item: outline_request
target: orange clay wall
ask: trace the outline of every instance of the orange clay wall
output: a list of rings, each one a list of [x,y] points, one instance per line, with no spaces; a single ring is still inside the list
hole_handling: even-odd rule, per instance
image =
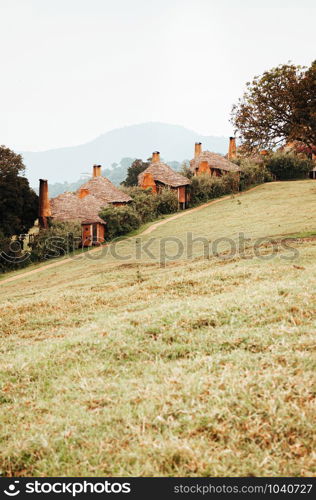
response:
[[[144,174],[141,186],[144,189],[151,188],[153,193],[157,193],[157,188],[152,174],[148,172]]]
[[[181,203],[185,203],[186,201],[186,187],[184,186],[180,186],[178,189],[178,201]]]
[[[82,245],[85,247],[92,246],[93,242],[93,225],[92,223],[90,224],[82,224]],[[105,228],[104,224],[96,223],[97,225],[97,242],[102,244],[105,240]]]
[[[81,199],[88,195],[89,194],[89,190],[85,188],[82,188],[79,190],[78,197]]]
[[[197,175],[199,175],[203,173],[210,173],[210,169],[207,161],[201,161],[198,168]]]
[[[102,243],[105,241],[105,228],[104,224],[98,224],[98,240],[101,244]]]

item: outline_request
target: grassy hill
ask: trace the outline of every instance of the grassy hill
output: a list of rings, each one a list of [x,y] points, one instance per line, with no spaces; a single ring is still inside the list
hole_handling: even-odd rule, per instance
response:
[[[314,432],[314,360],[316,243],[315,239],[316,183],[311,180],[263,185],[254,190],[169,221],[146,234],[122,241],[101,252],[82,256],[61,266],[23,277],[11,283],[0,283],[1,304],[0,437],[0,469],[4,475],[48,475],[52,476],[125,475],[225,476],[230,475],[311,475],[315,473],[315,457],[312,453]],[[188,233],[213,241],[226,237],[214,245],[212,255],[203,258],[205,240],[194,243],[191,256],[187,248]],[[244,236],[245,250],[230,252],[241,232]],[[147,243],[151,240],[152,259],[139,249],[139,241]],[[168,258],[182,246],[184,250],[178,258]],[[283,234],[295,235],[296,239],[284,243]]]

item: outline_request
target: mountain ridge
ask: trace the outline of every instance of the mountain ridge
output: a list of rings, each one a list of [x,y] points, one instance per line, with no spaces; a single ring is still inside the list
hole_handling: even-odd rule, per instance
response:
[[[148,158],[154,150],[159,150],[165,161],[181,161],[192,158],[194,150],[194,142],[198,141],[203,143],[203,149],[208,149],[223,154],[227,152],[228,146],[228,137],[206,136],[197,133],[180,125],[170,124],[159,122],[147,122],[113,129],[85,143],[75,146],[69,146],[43,151],[21,151],[26,169],[26,175],[33,187],[37,186],[38,178],[47,178],[50,183],[59,182],[74,182],[84,173],[89,173],[93,164],[100,164],[105,168],[111,168],[113,163],[119,163],[122,158]]]

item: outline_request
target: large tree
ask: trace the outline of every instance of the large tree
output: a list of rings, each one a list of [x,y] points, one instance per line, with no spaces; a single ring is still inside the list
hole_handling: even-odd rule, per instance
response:
[[[266,149],[271,149],[286,142],[299,141],[311,147],[316,144],[316,61],[308,68],[291,64],[281,65],[254,78],[252,82],[247,82],[247,89],[242,97],[232,109],[232,121],[245,149],[251,150]]]
[[[21,155],[16,154],[11,150],[4,146],[0,146],[0,231],[6,236],[10,236],[27,232],[34,223],[38,213],[38,197],[34,191],[30,188],[28,180],[23,176],[25,169]]]
[[[149,166],[149,162],[145,162],[140,159],[135,159],[127,171],[127,176],[125,180],[120,184],[127,186],[137,186],[138,184],[138,175],[142,172]]]

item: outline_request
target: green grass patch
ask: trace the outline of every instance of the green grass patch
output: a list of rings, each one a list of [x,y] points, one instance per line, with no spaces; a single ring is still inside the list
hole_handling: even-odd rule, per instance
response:
[[[316,209],[315,184],[311,181],[270,183],[237,198],[229,199],[160,226],[142,239],[144,243],[155,237],[151,247],[154,257],[137,260],[133,254],[136,237],[119,242],[117,250],[123,260],[108,253],[99,259],[83,256],[57,268],[53,268],[1,285],[0,450],[0,471],[5,476],[249,476],[310,476],[315,474],[315,440],[314,423],[315,401],[315,306],[316,242],[302,236],[290,243],[296,251],[294,260],[282,247],[272,258],[257,258],[252,248],[257,238],[315,233],[314,215]],[[168,259],[161,267],[159,252],[161,239],[174,236],[185,243],[189,231],[212,241],[223,236],[236,240],[241,231],[248,237],[245,254],[225,259],[213,256],[204,260],[201,246],[195,244],[191,258]],[[170,241],[165,248],[172,254],[174,242]],[[270,247],[265,247],[262,256],[268,257]],[[224,244],[218,252],[226,251]]]

